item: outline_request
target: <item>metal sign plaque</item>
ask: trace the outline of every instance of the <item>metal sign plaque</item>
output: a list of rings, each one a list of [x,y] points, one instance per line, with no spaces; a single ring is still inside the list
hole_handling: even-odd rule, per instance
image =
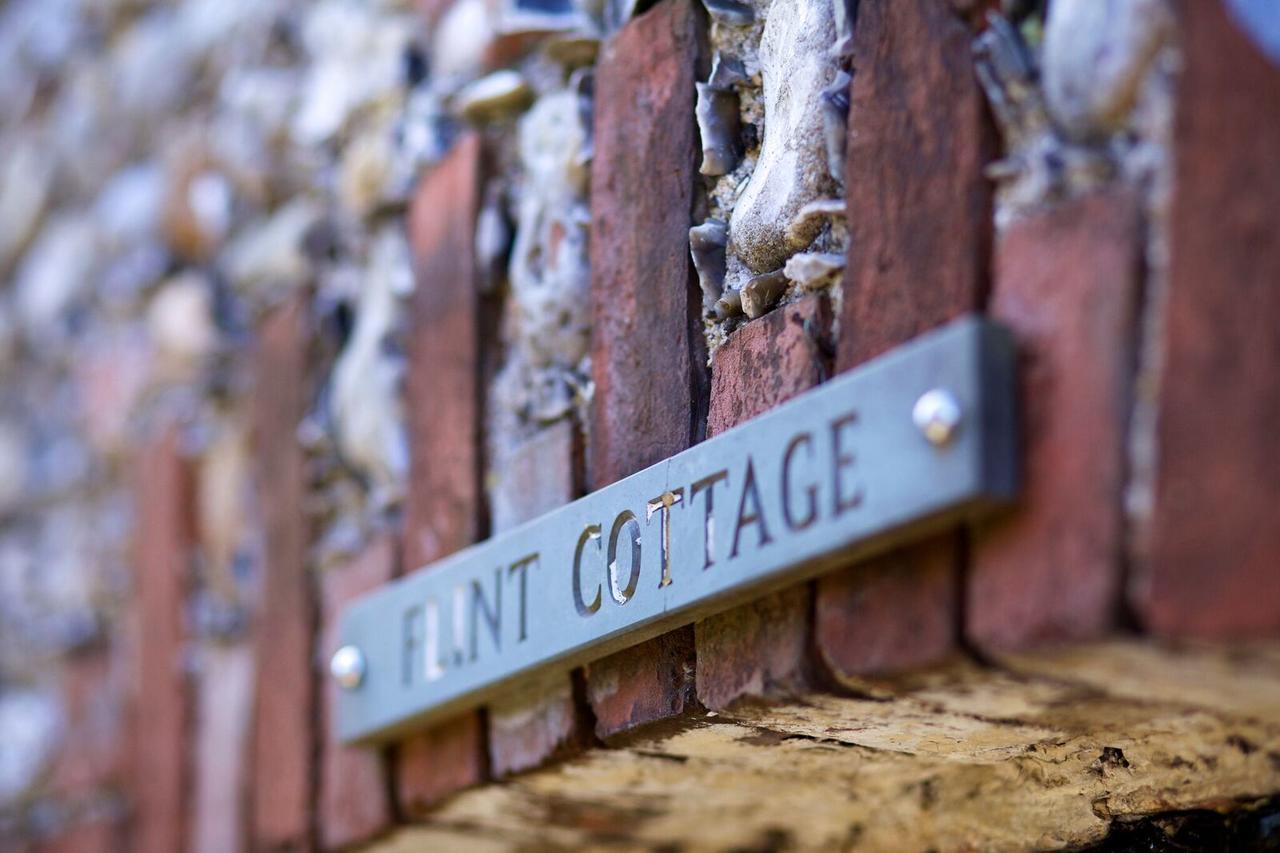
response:
[[[1015,489],[1014,354],[1007,333],[983,320],[969,316],[906,344],[761,416],[527,524],[400,578],[354,603],[342,616],[340,647],[330,665],[339,683],[338,734],[345,743],[388,739],[435,718],[481,704],[533,670],[575,666],[865,554],[970,518],[1010,501]]]

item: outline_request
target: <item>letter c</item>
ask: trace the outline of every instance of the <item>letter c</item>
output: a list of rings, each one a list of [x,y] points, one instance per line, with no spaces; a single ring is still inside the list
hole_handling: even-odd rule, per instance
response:
[[[584,617],[592,615],[600,609],[602,597],[601,592],[601,583],[597,583],[595,597],[589,605],[584,602],[581,583],[581,562],[584,549],[588,541],[595,540],[599,552],[602,527],[597,524],[586,525],[576,545],[573,567],[573,593],[575,606],[579,615]]]

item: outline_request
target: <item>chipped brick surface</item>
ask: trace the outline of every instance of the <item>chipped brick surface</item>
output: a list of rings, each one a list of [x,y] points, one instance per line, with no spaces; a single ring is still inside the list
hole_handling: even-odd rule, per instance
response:
[[[366,841],[390,827],[393,820],[384,754],[381,750],[342,746],[333,736],[339,687],[332,678],[325,678],[323,689],[323,740],[317,812],[319,841],[323,848],[334,849]],[[328,570],[321,579],[322,624],[317,659],[326,663],[338,646],[339,619],[343,608],[365,593],[374,590],[393,579],[397,566],[397,553],[392,539],[386,535],[377,537],[351,563]]]
[[[1142,622],[1155,632],[1170,636],[1229,637],[1274,634],[1280,629],[1280,475],[1277,428],[1280,421],[1280,242],[1276,238],[1276,213],[1280,206],[1280,121],[1275,105],[1280,103],[1280,65],[1266,57],[1229,14],[1225,3],[1176,3],[1184,55],[1175,111],[1173,196],[1169,219],[1170,251],[1156,448],[1155,503],[1131,593]]]
[[[814,294],[781,308],[736,330],[713,355],[711,392],[707,430],[709,438],[756,416],[820,383],[829,371],[830,304],[824,295]]]
[[[265,534],[265,558],[261,605],[255,627],[256,670],[251,833],[255,846],[308,845],[311,833],[311,803],[314,772],[315,698],[312,652],[315,601],[306,562],[307,533],[303,505],[305,485],[304,457],[295,434],[306,407],[306,324],[303,304],[297,299],[277,309],[264,321],[260,335],[254,403],[255,455]]]
[[[1015,511],[975,533],[967,582],[967,634],[971,640],[986,648],[1009,650],[1034,644],[1098,636],[1114,625],[1120,595],[1123,534],[1121,499],[1125,477],[1125,452],[1141,240],[1136,198],[1125,190],[1111,190],[1066,203],[1014,224],[999,239],[991,314],[1013,330],[1020,354],[1023,457],[1021,496]]]
[[[596,717],[595,731],[598,737],[604,739],[642,725],[682,714],[696,707],[694,689],[694,630],[690,625],[599,660],[586,667],[587,693]]]

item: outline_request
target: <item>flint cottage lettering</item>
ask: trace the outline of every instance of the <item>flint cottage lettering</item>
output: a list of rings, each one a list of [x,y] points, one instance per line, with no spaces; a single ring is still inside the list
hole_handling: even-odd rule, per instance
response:
[[[577,618],[590,618],[604,606],[626,606],[640,590],[645,548],[658,548],[658,573],[652,585],[658,590],[676,583],[685,571],[708,571],[724,562],[726,572],[746,549],[768,547],[788,534],[805,530],[817,522],[822,511],[820,478],[827,477],[827,511],[833,518],[859,507],[865,487],[856,479],[856,410],[834,418],[828,426],[830,451],[826,460],[818,460],[813,430],[797,431],[782,447],[776,480],[760,480],[752,453],[738,470],[720,468],[685,485],[669,488],[645,502],[641,510],[620,506],[610,521],[585,524],[560,565],[571,565],[571,570],[544,572],[542,553],[532,552],[452,587],[447,601],[434,597],[409,605],[403,616],[402,682],[434,682],[486,655],[503,654],[504,639],[526,643],[540,616],[529,609],[529,584],[553,583],[556,578],[569,579],[562,592],[571,597]],[[672,530],[676,524],[693,524],[702,534],[696,552],[673,554]],[[717,496],[731,499],[731,533],[725,542],[716,542]],[[761,495],[764,489],[776,489],[778,500],[766,502]],[[507,639],[504,622],[514,622],[514,636]],[[777,518],[771,515],[768,505],[780,506]]]
[[[1014,463],[1011,351],[1004,333],[982,320],[969,317],[820,386],[758,418],[526,524],[399,579],[355,602],[343,615],[334,673],[340,673],[339,734],[347,742],[393,737],[397,729],[483,701],[529,671],[553,666],[570,667],[718,610],[769,587],[809,577],[855,546],[866,551],[890,546],[938,524],[977,515],[1011,498]]]

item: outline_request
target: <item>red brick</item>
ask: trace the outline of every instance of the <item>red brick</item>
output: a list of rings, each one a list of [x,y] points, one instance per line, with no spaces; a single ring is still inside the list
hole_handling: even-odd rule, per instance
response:
[[[514,448],[505,452],[494,464],[489,494],[493,532],[497,534],[540,516],[574,499],[579,493],[581,458],[581,439],[577,426],[570,420],[561,420],[543,429]]]
[[[460,139],[445,159],[424,177],[412,201],[408,223],[416,283],[409,315],[408,367],[406,393],[411,444],[411,476],[406,509],[404,561],[412,571],[474,542],[480,531],[480,395],[478,384],[480,361],[478,288],[472,246],[482,154],[480,137],[469,134]]]
[[[1158,407],[1154,509],[1131,596],[1143,622],[1157,634],[1217,638],[1280,633],[1280,441],[1280,247],[1275,224],[1280,205],[1280,66],[1268,60],[1225,11],[1225,4],[1183,0],[1177,6],[1184,64],[1179,77],[1173,144],[1174,181],[1169,223],[1170,252],[1166,309],[1161,342],[1164,358]]]
[[[811,682],[809,656],[811,630],[812,586],[804,583],[696,623],[694,627],[696,646],[696,695],[702,705],[714,709],[724,708],[741,697],[799,692]]]
[[[818,581],[814,616],[816,644],[824,665],[839,680],[878,675],[937,662],[954,650],[956,639],[956,608],[960,593],[956,561],[959,534],[948,534],[868,560],[849,570],[822,577]]]
[[[55,838],[49,841],[43,842],[33,848],[40,853],[111,853],[132,848],[126,844],[127,832],[123,822],[116,820],[96,819],[67,829]]]
[[[461,715],[401,743],[397,755],[397,791],[401,810],[409,817],[419,816],[446,796],[484,780],[486,773],[485,729],[482,715],[477,712]]]
[[[384,755],[379,750],[341,746],[333,737],[334,717],[339,688],[333,678],[323,680],[322,722],[323,742],[317,812],[320,847],[334,849],[366,841],[388,828],[393,820]],[[389,582],[396,573],[397,556],[393,541],[388,537],[378,537],[350,564],[326,572],[321,579],[322,618],[323,624],[317,658],[326,663],[338,646],[339,618],[344,607],[358,597]]]
[[[866,0],[860,5],[854,39],[854,65],[845,181],[850,237],[836,362],[845,371],[960,315],[983,307],[990,253],[991,189],[981,172],[993,152],[994,134],[972,66],[970,28],[945,0]],[[954,537],[948,534],[851,569],[849,576],[829,578],[817,588],[818,640],[823,657],[841,672],[865,673],[924,663],[946,653],[959,632],[958,563]],[[866,637],[867,625],[876,625],[877,636]],[[853,646],[830,645],[848,640]]]
[[[311,834],[311,805],[315,773],[314,680],[312,657],[315,599],[306,562],[307,531],[303,508],[305,485],[304,455],[295,435],[306,406],[307,334],[304,301],[299,296],[273,312],[262,324],[256,363],[256,382],[253,395],[255,462],[265,535],[265,557],[261,604],[255,621],[256,699],[253,738],[251,832],[255,848],[308,844]]]
[[[576,698],[571,675],[553,674],[493,701],[489,707],[489,748],[492,773],[498,777],[536,767],[548,759],[565,755],[588,742],[591,731],[589,716]],[[496,461],[490,493],[494,533],[500,533],[572,501],[578,494],[581,443],[578,429],[573,422],[565,419],[547,427]]]
[[[531,682],[495,701],[489,706],[489,735],[491,770],[498,777],[531,769],[552,758],[563,757],[590,743],[592,729],[590,716],[585,707],[585,698],[576,696],[572,676],[557,673]]]
[[[821,382],[829,373],[830,304],[824,295],[810,295],[799,301],[781,308],[736,330],[715,353],[712,360],[712,379],[707,434],[711,437],[759,415]]]
[[[826,296],[809,295],[735,331],[713,355],[708,435],[713,436],[764,412],[821,382],[829,372],[830,307]],[[807,683],[812,598],[810,585],[806,584],[709,618],[695,624],[697,697],[704,706],[721,709],[740,697],[800,689]]]
[[[973,541],[966,593],[967,635],[975,644],[993,650],[1011,650],[1042,643],[1095,637],[1113,627],[1119,603],[1124,530],[1122,510],[1136,303],[1142,244],[1136,199],[1127,191],[1111,191],[1072,201],[1014,224],[1000,238],[996,252],[996,283],[990,312],[1013,330],[1020,349],[1023,455],[1022,489],[1017,511],[978,531]]]
[[[850,235],[837,366],[844,371],[964,313],[981,309],[987,282],[991,224],[991,189],[981,170],[992,157],[994,136],[974,73],[971,52],[972,32],[943,0],[865,0],[859,6],[854,48],[854,78],[850,93],[849,141],[846,164],[846,195]]]
[[[61,795],[82,796],[94,790],[119,786],[127,769],[128,661],[123,654],[124,646],[113,644],[110,648],[90,650],[67,660],[62,671],[62,692],[66,732],[48,786]]]
[[[198,853],[234,853],[248,849],[244,803],[248,789],[249,741],[253,704],[254,666],[252,647],[247,642],[234,645],[209,645],[202,650],[195,739],[196,757],[192,835],[190,849]]]
[[[695,437],[696,393],[702,380],[700,321],[701,300],[689,260],[688,237],[699,140],[693,118],[695,66],[699,49],[699,16],[691,0],[665,0],[629,23],[606,43],[597,69],[594,155],[591,194],[593,225],[591,245],[593,324],[592,345],[595,391],[588,435],[588,477],[593,491],[687,448]]]
[[[480,137],[470,133],[459,139],[447,157],[422,179],[411,203],[408,228],[417,285],[409,312],[408,370],[406,391],[411,449],[411,476],[407,499],[403,554],[404,568],[412,572],[474,542],[481,533],[482,514],[480,428],[481,341],[477,275],[472,249],[474,225],[478,210],[483,153]],[[482,781],[486,774],[485,726],[477,711],[413,737],[401,744],[395,772],[401,806],[408,812],[416,811],[459,789]]]
[[[170,427],[145,449],[138,462],[141,479],[137,498],[135,598],[138,616],[137,687],[134,716],[132,783],[135,814],[134,843],[142,853],[168,853],[185,845],[188,807],[188,739],[191,723],[190,693],[183,667],[183,613],[194,532],[189,510],[192,492],[189,467],[181,455],[178,429]]]
[[[596,73],[595,145],[592,169],[592,365],[595,390],[588,426],[587,457],[589,487],[595,490],[681,451],[698,438],[705,381],[700,295],[687,249],[699,144],[694,118],[695,77],[703,36],[701,12],[691,0],[665,0],[626,24],[604,45]],[[597,661],[587,671],[589,696],[601,736],[685,710],[694,667],[692,631],[681,631]]]
[[[587,693],[596,718],[595,731],[597,736],[604,739],[644,724],[680,715],[694,708],[694,639],[692,626],[687,626],[590,664],[586,667]]]

